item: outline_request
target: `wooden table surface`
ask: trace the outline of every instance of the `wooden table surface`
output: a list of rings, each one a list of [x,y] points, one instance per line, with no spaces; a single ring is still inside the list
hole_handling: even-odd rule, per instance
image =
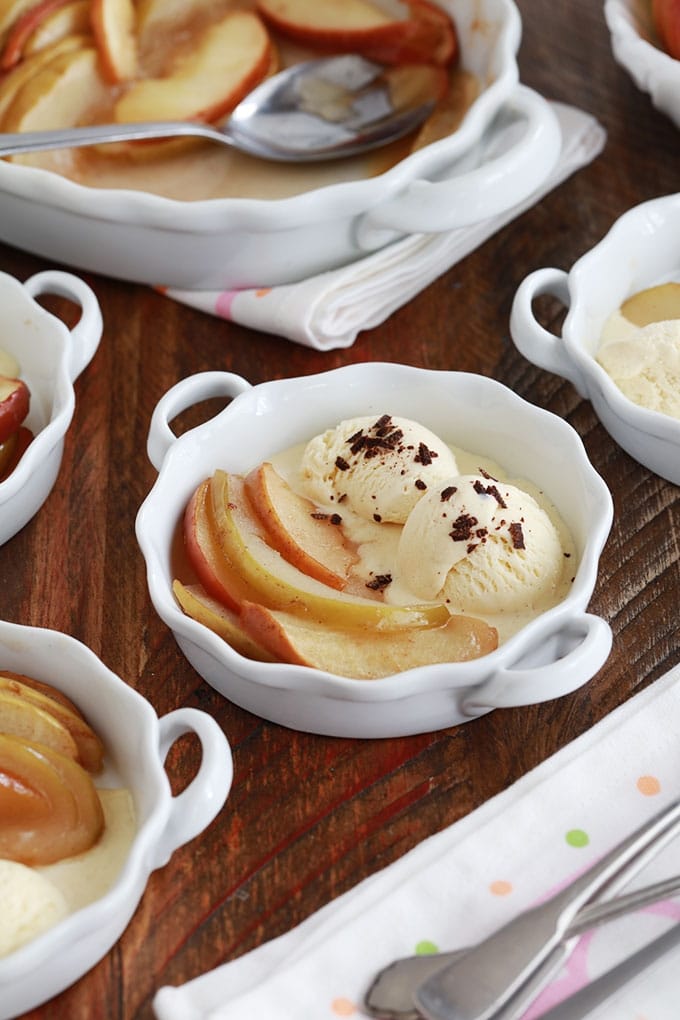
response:
[[[77,984],[29,1016],[38,1020],[82,1020],[106,1015],[114,1020],[149,1020],[157,987],[181,983],[284,932],[365,877],[389,864],[424,838],[461,818],[523,775],[680,661],[677,608],[680,597],[680,490],[643,468],[616,446],[571,384],[532,366],[516,351],[509,337],[508,318],[514,291],[528,271],[544,266],[570,267],[629,206],[677,189],[680,134],[613,60],[601,5],[588,0],[519,0],[524,26],[520,55],[521,79],[548,97],[570,102],[594,114],[609,132],[604,153],[379,326],[365,332],[348,351],[321,353],[201,314],[140,286],[83,273],[101,303],[106,329],[97,355],[76,384],[77,406],[57,484],[38,516],[0,550],[0,618],[66,631],[89,645],[108,666],[148,698],[160,715],[185,704],[213,714],[232,745],[235,769],[232,794],[214,823],[151,878],[131,924],[115,948]],[[472,371],[500,380],[522,396],[564,417],[581,435],[592,462],[614,494],[615,518],[590,609],[610,622],[615,637],[610,659],[590,683],[568,696],[540,705],[496,712],[462,726],[403,739],[358,741],[301,734],[261,720],[219,697],[192,669],[148,601],[143,560],[134,537],[135,514],[156,477],[144,453],[149,420],[156,402],[172,383],[194,372],[218,368],[237,372],[252,381],[317,372],[355,361],[389,360],[435,369]],[[0,269],[23,279],[51,264],[0,245]],[[187,738],[172,751],[167,767],[177,785],[196,768],[196,746]]]

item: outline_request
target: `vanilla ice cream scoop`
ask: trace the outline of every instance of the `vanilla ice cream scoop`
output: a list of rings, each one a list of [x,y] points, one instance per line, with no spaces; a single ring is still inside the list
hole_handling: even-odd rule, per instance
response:
[[[356,514],[369,521],[403,524],[414,506],[431,488],[458,471],[455,456],[448,446],[428,429],[413,421],[385,414],[379,417],[359,417],[343,421],[336,427],[310,440],[303,453],[301,464],[302,483],[307,497],[322,505],[344,504]]]
[[[632,332],[621,338],[609,340],[601,346],[597,356],[599,362],[626,397],[637,404],[676,418],[680,418],[680,320],[667,320],[649,324]]]
[[[2,908],[0,923],[0,958],[14,951],[64,918],[69,912],[65,898],[57,887],[48,879],[37,871],[17,862],[0,859],[0,901]]]
[[[429,491],[412,510],[401,533],[397,558],[397,575],[399,582],[409,588],[418,598],[447,600],[457,611],[490,614],[536,608],[539,603],[553,599],[561,581],[564,564],[564,552],[559,535],[549,516],[530,495],[513,485],[497,481],[484,473],[451,477]]]

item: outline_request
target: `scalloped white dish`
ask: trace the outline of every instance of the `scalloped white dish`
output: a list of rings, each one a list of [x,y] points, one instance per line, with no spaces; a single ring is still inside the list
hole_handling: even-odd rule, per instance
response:
[[[463,68],[475,76],[481,87],[456,132],[409,155],[385,172],[367,178],[365,166],[358,179],[323,184],[285,198],[212,198],[184,201],[136,190],[92,187],[77,183],[50,170],[0,160],[0,238],[9,243],[66,264],[141,283],[198,289],[272,285],[291,282],[352,261],[409,233],[448,230],[495,215],[529,196],[548,176],[560,153],[559,123],[548,103],[535,93],[520,86],[516,57],[521,35],[521,18],[512,0],[440,0],[454,16],[459,34]],[[475,167],[476,148],[494,128],[497,119],[521,123],[509,147]],[[273,165],[272,173],[281,176],[282,167]]]
[[[111,671],[84,644],[61,632],[0,621],[0,668],[21,673],[53,685],[73,700],[105,743],[106,753],[104,773],[95,781],[98,786],[123,786],[131,792],[137,830],[118,877],[104,895],[83,907],[0,960],[0,1020],[8,1020],[42,1004],[78,980],[108,952],[122,934],[137,907],[151,872],[165,865],[175,851],[201,832],[223,807],[232,781],[232,759],[227,739],[215,721],[204,712],[184,707],[159,718],[149,703]],[[186,732],[196,734],[202,747],[202,762],[195,776],[179,795],[173,796],[163,763],[173,743]]]
[[[638,88],[649,94],[655,107],[671,118],[676,126],[680,128],[680,61],[674,59],[662,49],[653,26],[650,3],[646,0],[606,0],[604,7],[605,17],[610,32],[613,54],[618,63],[628,72]]]
[[[667,480],[680,486],[680,420],[633,403],[619,388],[596,359],[603,328],[607,320],[630,296],[647,288],[673,280],[680,282],[680,193],[647,201],[629,210],[616,221],[602,240],[576,262],[568,273],[560,269],[548,268],[536,270],[520,284],[513,303],[510,326],[512,338],[521,353],[534,363],[571,381],[581,396],[590,401],[601,422],[616,442],[640,463]],[[559,338],[547,330],[536,320],[532,307],[533,298],[542,294],[553,294],[568,310]]]
[[[74,382],[95,354],[102,334],[102,318],[96,296],[83,281],[71,274],[48,270],[32,277],[23,284],[7,274],[0,274],[0,301],[3,311],[3,330],[0,345],[14,356],[21,366],[21,374],[31,391],[31,403],[26,425],[33,433],[34,437],[15,469],[0,485],[0,545],[12,538],[37,512],[48,496],[56,480],[61,463],[64,439],[75,410]],[[62,321],[41,307],[36,300],[40,295],[52,293],[67,298],[81,307],[81,317],[70,331]]]
[[[255,714],[295,729],[345,737],[391,737],[433,730],[464,722],[494,709],[550,700],[577,688],[591,678],[607,658],[611,643],[610,627],[586,610],[596,582],[599,557],[611,525],[612,506],[608,488],[589,463],[578,434],[561,419],[524,401],[498,382],[473,374],[430,371],[392,364],[360,364],[313,376],[265,383],[252,387],[240,377],[220,372],[199,374],[179,382],[161,399],[152,418],[147,450],[160,475],[138,513],[136,529],[153,604],[195,669],[221,694]],[[387,411],[419,422],[440,437],[503,466],[511,477],[528,478],[553,503],[573,538],[576,551],[575,577],[564,599],[526,624],[493,652],[473,661],[428,665],[370,682],[347,678],[306,666],[256,662],[239,654],[213,632],[182,613],[174,597],[171,546],[186,505],[195,488],[219,466],[238,474],[350,417]],[[176,439],[168,424],[181,410],[211,396],[235,397],[218,416]]]

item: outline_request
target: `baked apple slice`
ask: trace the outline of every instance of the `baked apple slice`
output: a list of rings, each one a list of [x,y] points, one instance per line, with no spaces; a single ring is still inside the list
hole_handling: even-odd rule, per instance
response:
[[[28,41],[53,14],[66,6],[71,4],[72,0],[40,0],[24,12],[11,27],[7,34],[0,59],[0,70],[7,71],[16,65],[23,57]]]
[[[238,612],[242,600],[257,598],[257,592],[247,584],[225,554],[216,536],[210,497],[210,479],[199,486],[188,503],[184,516],[183,527],[184,544],[188,560],[206,593],[232,611]]]
[[[272,48],[268,33],[259,17],[252,12],[236,10],[229,13],[201,34],[194,48],[180,60],[168,76],[141,80],[131,85],[114,106],[114,119],[119,122],[171,120],[191,120],[214,121],[231,111],[266,75],[270,69]]]
[[[218,470],[210,481],[210,497],[217,538],[227,560],[257,595],[252,601],[261,602],[268,606],[304,614],[338,628],[345,628],[362,625],[386,629],[408,627],[434,626],[445,621],[449,615],[445,606],[437,604],[397,606],[335,590],[304,573],[286,560],[265,539],[262,527],[246,495],[244,479]]]
[[[67,3],[51,11],[34,30],[27,39],[23,51],[24,58],[42,50],[70,36],[79,35],[90,38],[91,34],[90,0],[71,0]]]
[[[2,734],[0,738],[0,813],[3,823],[0,827],[0,856],[31,866],[45,865],[87,851],[99,839],[104,827],[104,817],[100,801],[90,776],[78,763],[46,746]]]
[[[36,0],[3,0],[0,4],[0,44],[4,44],[9,32],[18,20],[21,17],[35,5]]]
[[[53,128],[74,126],[82,122],[92,108],[105,101],[107,90],[99,71],[98,53],[94,46],[85,46],[62,52],[30,77],[17,92],[5,113],[2,126],[5,132],[33,131]],[[21,162],[22,156],[13,157]]]
[[[382,63],[450,63],[457,55],[457,36],[452,22],[445,13],[425,0],[413,0],[397,5],[396,16],[369,0],[258,0],[257,8],[268,23],[284,36],[313,49],[329,52],[353,52]]]
[[[210,597],[200,585],[184,585],[176,579],[173,583],[173,592],[184,613],[214,632],[229,644],[234,650],[247,657],[259,661],[277,661],[272,653],[243,629],[238,615]]]
[[[28,413],[30,405],[30,395],[29,390],[25,382],[19,379],[0,376],[0,443],[4,443],[9,437],[18,431]]]
[[[257,604],[245,603],[241,612],[242,626],[282,661],[313,667],[332,673],[364,680],[376,679],[432,663],[468,661],[489,653],[499,645],[497,631],[481,620],[465,616],[451,616],[443,626],[428,628],[407,628],[385,631],[372,628],[334,629],[286,612],[272,610]]]
[[[91,21],[95,42],[100,55],[102,74],[106,81],[114,85],[133,78],[137,70],[137,49],[136,14],[132,0],[91,0]]]
[[[60,754],[76,760],[78,755],[76,742],[66,726],[42,706],[27,700],[9,689],[0,689],[0,733],[17,737],[48,746]]]
[[[72,50],[79,50],[89,45],[88,37],[82,34],[74,34],[47,46],[34,53],[26,56],[0,79],[0,122],[4,128],[4,117],[5,113],[20,90],[29,80],[54,59],[61,54]]]
[[[346,588],[348,569],[358,559],[345,543],[338,514],[321,513],[312,502],[296,493],[268,461],[255,468],[245,479],[245,488],[252,505],[265,528],[269,541],[285,559],[307,574],[337,590]]]
[[[96,732],[91,728],[82,715],[52,696],[52,692],[45,693],[19,680],[0,675],[0,732],[10,732],[4,724],[5,718],[3,711],[3,696],[9,695],[43,713],[50,715],[57,723],[69,733],[75,747],[75,758],[89,772],[100,772],[102,767],[104,754],[103,743]],[[29,739],[46,741],[34,734]]]

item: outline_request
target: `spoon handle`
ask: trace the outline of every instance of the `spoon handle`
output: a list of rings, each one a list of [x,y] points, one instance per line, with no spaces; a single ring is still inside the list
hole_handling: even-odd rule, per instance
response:
[[[108,124],[21,133],[0,133],[0,157],[40,151],[87,146],[97,144],[136,140],[145,140],[183,136],[200,137],[230,145],[229,139],[221,132],[205,124],[186,121],[161,121],[118,124]]]

